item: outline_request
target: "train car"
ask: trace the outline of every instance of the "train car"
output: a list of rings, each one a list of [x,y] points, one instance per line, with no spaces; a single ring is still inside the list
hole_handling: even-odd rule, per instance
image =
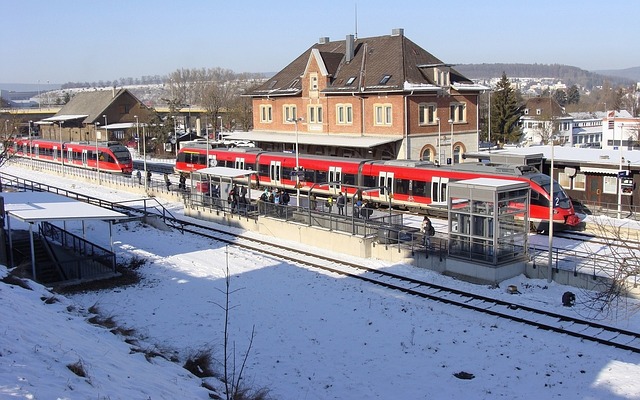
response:
[[[221,166],[239,169],[254,169],[258,155],[263,152],[260,148],[250,147],[235,147],[231,148],[221,147],[217,147],[213,142],[208,144],[200,141],[186,142],[178,152],[175,167],[176,172],[189,174],[200,169],[210,167]],[[210,148],[207,153],[207,146]]]
[[[534,230],[547,230],[549,220],[550,178],[531,166],[493,163],[463,163],[450,166],[439,166],[427,161],[395,160],[386,161],[309,155],[299,155],[296,160],[295,154],[280,152],[266,152],[256,149],[209,149],[209,159],[216,160],[217,165],[221,165],[258,171],[258,184],[291,190],[297,188],[307,192],[313,190],[316,194],[335,195],[341,192],[351,195],[356,194],[376,206],[390,206],[418,212],[443,213],[447,208],[449,182],[483,177],[524,181],[531,186],[531,199],[529,211],[529,219]],[[554,186],[554,229],[577,228],[581,222],[563,188],[556,182]],[[191,171],[206,167],[203,161],[181,165]],[[200,152],[196,149],[183,148],[181,152]]]
[[[81,168],[121,174],[131,174],[133,167],[132,157],[128,149],[124,146],[116,142],[100,142],[96,143],[82,142],[63,142],[61,148],[61,142],[39,139],[19,138],[14,141],[12,152],[14,156],[20,157],[31,158],[42,161],[66,165]],[[98,159],[95,158],[97,149]]]

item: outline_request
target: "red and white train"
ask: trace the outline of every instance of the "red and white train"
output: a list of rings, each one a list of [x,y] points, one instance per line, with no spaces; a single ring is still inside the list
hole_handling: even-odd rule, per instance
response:
[[[66,165],[105,172],[125,174],[131,174],[133,169],[133,162],[130,151],[124,146],[116,142],[98,142],[97,145],[87,142],[63,142],[61,151],[61,142],[41,139],[18,138],[14,140],[12,151],[13,155],[19,157],[32,158],[37,160]],[[98,155],[96,158],[96,150]]]
[[[219,166],[258,171],[255,184],[292,190],[298,185],[301,190],[336,196],[339,192],[353,194],[361,188],[363,197],[376,205],[389,205],[413,211],[441,211],[447,207],[448,185],[452,182],[482,177],[523,181],[530,185],[531,195],[529,218],[533,229],[546,230],[549,221],[550,177],[541,173],[534,167],[523,165],[476,163],[464,163],[451,166],[437,166],[431,162],[403,160],[393,160],[387,161],[298,154],[299,173],[296,169],[296,154],[280,152],[266,152],[258,148],[210,148],[207,155],[206,145],[195,143],[183,147],[178,153],[175,168],[177,172],[190,173],[209,166]],[[578,227],[581,222],[574,210],[571,200],[559,184],[554,181],[554,228],[563,229]]]

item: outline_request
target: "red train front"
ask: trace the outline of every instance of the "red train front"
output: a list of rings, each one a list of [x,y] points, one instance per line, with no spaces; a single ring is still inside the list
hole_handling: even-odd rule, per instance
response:
[[[13,152],[15,156],[37,159],[37,160],[72,166],[79,168],[90,169],[113,173],[131,174],[133,167],[133,161],[129,150],[124,146],[116,142],[99,142],[95,144],[87,142],[61,142],[39,139],[20,138],[14,141]]]

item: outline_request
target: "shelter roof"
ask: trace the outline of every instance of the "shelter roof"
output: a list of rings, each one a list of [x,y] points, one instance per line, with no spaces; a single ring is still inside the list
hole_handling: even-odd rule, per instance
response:
[[[4,198],[5,210],[9,215],[25,222],[80,220],[96,219],[101,220],[117,220],[127,218],[127,215],[117,212],[55,194],[46,192],[5,192],[0,195]]]
[[[240,169],[233,168],[227,167],[210,167],[206,168],[195,171],[201,174],[225,178],[230,178],[243,177],[257,173],[257,171]]]

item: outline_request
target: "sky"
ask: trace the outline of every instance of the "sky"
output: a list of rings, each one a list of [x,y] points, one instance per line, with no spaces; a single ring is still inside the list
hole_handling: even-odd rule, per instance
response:
[[[540,0],[533,3],[500,0],[485,2],[466,0],[447,2],[404,0],[387,1],[379,0],[328,0],[321,2],[286,0],[271,1],[153,0],[87,2],[83,0],[28,0],[3,2],[1,22],[3,34],[0,83],[57,83],[95,81],[168,74],[180,68],[222,68],[240,72],[278,72],[322,37],[341,41],[350,33],[362,38],[389,35],[394,28],[402,28],[409,39],[445,62],[456,64],[485,63],[516,63],[565,64],[588,70],[621,69],[640,66],[640,52],[633,51],[638,30],[636,18],[640,13],[640,2],[624,0],[568,0],[564,1]]]
[[[248,348],[252,331],[256,330],[242,381],[252,388],[267,388],[273,400],[382,399],[562,399],[615,400],[640,398],[640,355],[623,351],[376,287],[370,284],[290,263],[276,258],[176,232],[166,232],[135,222],[114,225],[113,240],[119,260],[137,257],[147,261],[139,270],[142,282],[126,287],[61,296],[31,282],[32,291],[0,282],[0,320],[4,322],[0,337],[0,398],[49,399],[208,399],[200,381],[180,367],[186,358],[206,349],[220,360],[222,349],[225,269],[230,271],[230,336],[239,361]],[[500,288],[463,283],[427,270],[333,254],[337,257],[440,284],[530,306],[578,316],[587,312],[583,303],[587,293],[569,287],[519,276],[502,283]],[[4,172],[112,201],[139,199],[137,195],[14,166],[3,166]],[[101,318],[111,317],[121,328],[132,330],[131,336],[123,337],[88,323],[93,308]],[[109,227],[103,222],[85,222],[86,237],[109,248]],[[614,320],[600,321],[639,331],[640,316],[619,313]],[[576,307],[561,307],[561,295],[569,289],[578,295]],[[146,360],[139,350],[162,352],[178,359],[176,364],[157,357]],[[81,364],[87,377],[78,377],[68,370],[69,365]],[[82,224],[78,221],[66,223],[66,228],[82,236]],[[181,205],[160,199],[175,215],[180,213]],[[205,381],[221,393],[222,383],[211,377]],[[516,284],[520,294],[508,294],[504,288]],[[463,381],[454,375],[464,371],[474,377]],[[0,265],[0,279],[6,275],[6,268]],[[11,220],[12,229],[22,227],[17,221]],[[440,232],[443,224],[433,223]]]

